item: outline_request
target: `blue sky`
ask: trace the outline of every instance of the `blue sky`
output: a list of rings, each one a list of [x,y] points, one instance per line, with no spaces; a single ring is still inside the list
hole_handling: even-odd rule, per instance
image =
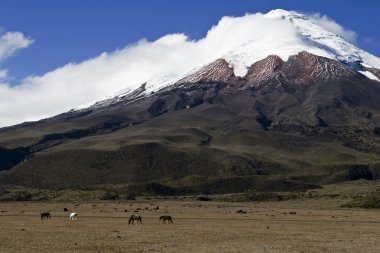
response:
[[[240,16],[246,13],[266,12],[272,9],[280,8],[310,13],[316,12],[327,15],[346,28],[357,32],[357,45],[361,48],[380,57],[380,20],[379,15],[380,1],[328,0],[309,1],[293,0],[207,0],[176,1],[172,0],[138,0],[133,1],[113,0],[67,0],[63,1],[41,0],[0,0],[0,33],[11,31],[18,31],[34,41],[28,48],[20,50],[13,56],[1,63],[0,67],[8,69],[10,75],[16,80],[31,75],[40,75],[71,62],[79,62],[97,56],[103,52],[111,52],[144,38],[152,41],[166,34],[175,33],[184,33],[190,37],[195,39],[203,37],[209,28],[214,25],[224,16]]]

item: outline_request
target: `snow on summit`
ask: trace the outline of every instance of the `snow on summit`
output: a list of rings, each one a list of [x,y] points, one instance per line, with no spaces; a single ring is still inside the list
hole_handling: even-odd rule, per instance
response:
[[[233,69],[236,76],[244,76],[252,64],[271,55],[277,55],[286,61],[290,55],[294,55],[302,51],[348,63],[359,62],[366,66],[380,68],[380,59],[358,48],[340,36],[322,27],[315,22],[316,17],[312,17],[293,11],[277,9],[264,14],[260,13],[250,14],[240,17],[223,17],[218,24],[209,30],[205,38],[197,41],[188,41],[184,35],[169,35],[157,40],[166,44],[183,45],[190,53],[184,53],[182,59],[189,64],[181,64],[182,68],[162,73],[147,80],[147,92],[159,89],[171,84],[217,59],[225,59]]]
[[[325,52],[319,56],[323,56],[341,61],[351,62],[358,61],[368,64],[373,67],[380,68],[380,59],[358,48],[333,32],[329,31],[315,23],[315,18],[313,17],[309,18],[308,16],[292,11],[278,10],[269,11],[265,16],[271,18],[288,20],[298,30],[299,34],[306,44],[307,43],[312,47],[311,51],[317,48]]]
[[[315,23],[312,18],[296,12],[278,9],[269,12],[261,17],[265,19],[264,23],[272,24],[279,27],[268,26],[266,31],[260,27],[261,21],[254,18],[259,14],[247,15],[241,18],[250,21],[252,37],[248,39],[239,46],[231,50],[223,56],[235,69],[235,74],[239,76],[244,76],[249,66],[255,62],[264,58],[269,55],[279,55],[285,62],[290,55],[294,55],[301,51],[306,51],[313,54],[345,62],[354,62],[358,61],[376,68],[380,68],[380,59],[358,48],[339,36],[329,31]]]

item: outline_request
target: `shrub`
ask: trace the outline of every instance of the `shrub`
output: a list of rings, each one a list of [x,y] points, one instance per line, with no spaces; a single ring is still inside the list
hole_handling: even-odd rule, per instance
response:
[[[211,201],[212,199],[208,197],[204,196],[201,196],[197,198],[197,200],[202,201]]]
[[[368,165],[354,165],[348,172],[348,176],[349,180],[356,180],[361,179],[372,180],[373,178],[372,172],[369,170]]]
[[[102,200],[116,200],[120,198],[119,194],[115,191],[107,191],[102,198]]]
[[[17,191],[6,195],[3,199],[3,200],[8,201],[28,201],[32,200],[33,195],[30,192],[26,191]]]
[[[353,200],[342,206],[344,207],[348,207],[352,208],[354,207],[372,209],[376,209],[380,208],[380,191],[378,190],[363,196],[357,196],[353,198]]]
[[[128,194],[126,197],[127,200],[136,200],[136,196],[133,194]]]

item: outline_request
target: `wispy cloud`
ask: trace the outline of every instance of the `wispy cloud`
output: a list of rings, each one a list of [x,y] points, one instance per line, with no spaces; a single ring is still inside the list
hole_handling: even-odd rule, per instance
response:
[[[334,20],[330,18],[325,15],[321,15],[320,13],[315,13],[309,16],[309,18],[313,20],[316,24],[324,28],[329,31],[334,33],[340,36],[349,42],[353,43],[355,44],[357,40],[357,35],[355,31],[350,30],[346,29],[341,25],[339,24]]]
[[[380,47],[380,43],[379,40],[373,37],[367,37],[362,40],[363,42],[363,43],[374,46],[379,47]]]
[[[26,38],[24,34],[20,32],[8,32],[0,36],[0,62],[13,55],[17,50],[28,47],[33,41],[32,39]]]
[[[7,70],[4,70],[0,69],[0,80],[1,80],[5,78],[6,78],[8,73],[7,74]]]
[[[10,57],[16,52],[21,49],[24,48],[28,47],[32,42],[33,44],[33,40],[30,39],[25,37],[23,33],[19,32],[8,32],[0,36],[0,63]],[[8,71],[4,69],[0,69],[0,81],[5,79],[7,76]]]

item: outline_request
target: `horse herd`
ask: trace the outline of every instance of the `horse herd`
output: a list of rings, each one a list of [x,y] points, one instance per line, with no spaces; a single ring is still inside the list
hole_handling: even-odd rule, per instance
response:
[[[139,215],[131,215],[128,221],[128,224],[131,225],[135,225],[135,221],[136,223],[137,224],[142,224],[142,217]],[[173,224],[173,220],[171,216],[167,215],[162,215],[164,216],[160,216],[159,219],[164,224],[169,224],[169,223]],[[41,219],[51,219],[51,217],[50,212],[42,212],[40,215]],[[77,213],[70,213],[69,218],[69,220],[77,220]],[[68,208],[64,208],[64,212],[68,212]]]
[[[131,215],[131,216],[128,221],[128,224],[130,224],[134,225],[136,220],[136,224],[142,224],[142,217],[139,215]],[[160,216],[159,219],[164,224],[169,223],[173,224],[173,220],[171,216],[167,215],[163,215],[165,216]]]

